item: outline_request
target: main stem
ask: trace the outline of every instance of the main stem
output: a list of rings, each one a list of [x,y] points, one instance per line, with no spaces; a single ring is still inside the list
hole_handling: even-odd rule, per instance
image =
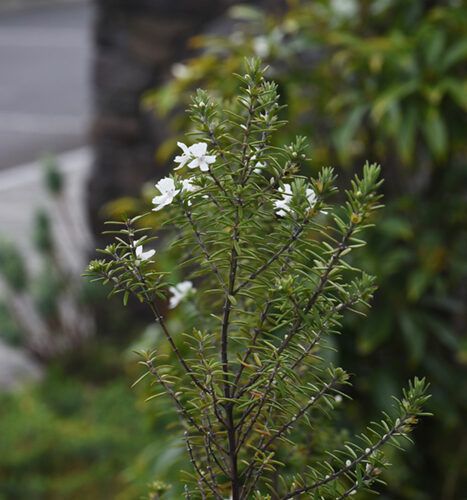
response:
[[[236,217],[236,221],[232,237],[230,274],[229,275],[228,291],[225,298],[221,337],[221,353],[224,378],[224,395],[226,399],[230,399],[231,395],[231,390],[229,378],[228,343],[228,336],[229,322],[232,306],[230,296],[234,294],[235,282],[237,270],[237,253],[233,242],[238,239],[239,212],[237,206]],[[231,464],[231,480],[232,500],[240,500],[240,485],[238,472],[237,453],[236,430],[233,415],[233,409],[234,405],[231,401],[227,401],[225,405],[228,441],[229,447],[229,456]]]
[[[232,500],[240,500],[240,483],[238,471],[237,455],[238,455],[236,435],[236,428],[233,415],[234,405],[232,401],[229,401],[234,392],[231,388],[229,377],[228,346],[228,334],[230,314],[232,309],[231,298],[236,294],[235,285],[238,261],[238,255],[235,245],[239,240],[239,207],[242,203],[241,197],[237,197],[236,204],[235,224],[232,235],[231,255],[228,288],[227,292],[225,296],[221,338],[221,354],[224,377],[224,395],[227,400],[225,407],[227,418],[227,432],[229,448],[229,456],[231,464],[231,496]],[[244,187],[247,179],[246,172],[247,172],[249,159],[247,160],[246,155],[248,143],[248,139],[250,134],[255,107],[251,103],[248,111],[249,113],[242,146],[241,163],[244,167],[241,174],[240,184]]]

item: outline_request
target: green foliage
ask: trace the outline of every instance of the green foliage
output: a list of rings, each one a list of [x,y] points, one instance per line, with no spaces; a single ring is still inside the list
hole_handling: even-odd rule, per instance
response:
[[[64,186],[64,179],[59,170],[56,158],[52,156],[47,156],[43,158],[43,163],[45,171],[45,183],[47,188],[49,192],[55,196],[58,196],[62,194]]]
[[[307,160],[307,142],[302,136],[279,148],[271,145],[271,136],[283,123],[277,85],[266,81],[258,60],[250,60],[240,80],[240,96],[224,105],[198,90],[190,110],[194,137],[201,141],[189,147],[180,144],[183,153],[174,160],[191,173],[162,179],[156,186],[160,193],[153,198],[154,211],[169,210],[169,222],[175,233],[173,247],[184,269],[196,282],[196,291],[190,281],[176,284],[169,274],[154,267],[153,250],[142,249],[152,240],[140,226],[142,215],[114,225],[115,242],[101,251],[104,258],[90,263],[89,271],[96,279],[113,285],[113,293],[122,294],[124,306],[132,294],[150,308],[175,358],[173,362],[159,349],[140,352],[145,372],[134,384],[151,377],[158,387],[147,401],[168,397],[176,407],[192,470],[185,473],[185,498],[286,499],[306,494],[321,499],[346,498],[359,490],[370,491],[381,482],[380,473],[390,464],[385,453],[388,444],[401,449],[428,400],[426,382],[416,378],[381,421],[370,424],[366,432],[352,439],[332,439],[329,419],[348,391],[349,374],[329,361],[333,337],[341,331],[344,311],[363,311],[374,291],[374,279],[352,264],[352,252],[366,244],[361,235],[370,227],[370,216],[379,208],[380,166],[366,164],[360,176],[355,175],[342,203],[333,202],[336,177],[332,168],[325,167],[311,180],[297,173]],[[158,304],[171,292],[170,307],[176,307],[181,300],[192,300],[198,314],[193,324],[173,331]]]
[[[400,477],[410,474],[417,484],[415,492],[391,481],[389,497],[429,499],[431,494],[446,500],[461,497],[467,486],[467,454],[465,444],[458,442],[457,436],[466,434],[466,339],[467,221],[466,108],[467,8],[463,2],[381,1],[348,0],[291,1],[285,15],[275,16],[254,7],[235,7],[231,12],[236,24],[230,35],[196,37],[191,43],[202,50],[202,55],[174,68],[175,79],[146,96],[146,105],[170,116],[175,132],[186,129],[186,121],[178,112],[181,102],[188,102],[193,89],[201,85],[227,100],[238,93],[238,83],[229,78],[230,72],[240,72],[244,57],[255,53],[267,61],[287,105],[280,117],[290,122],[273,137],[273,145],[285,145],[295,133],[313,136],[313,163],[341,165],[340,176],[352,176],[366,157],[382,163],[387,210],[375,229],[365,234],[368,245],[353,254],[352,263],[376,274],[379,288],[375,295],[374,314],[363,326],[350,316],[345,318],[346,335],[339,339],[341,361],[354,373],[362,369],[374,375],[357,388],[369,397],[367,414],[355,409],[361,424],[384,404],[381,387],[394,388],[418,372],[427,373],[434,384],[434,404],[440,417],[421,433],[418,447],[406,461],[406,471],[398,467]],[[168,158],[175,146],[171,140],[160,147],[159,158]],[[453,463],[461,463],[458,472],[453,472]]]
[[[51,227],[50,219],[48,214],[45,210],[41,209],[37,211],[35,216],[34,231],[33,237],[35,245],[39,252],[49,256],[52,252],[54,247],[53,237],[51,231]]]
[[[7,500],[46,499],[133,500],[141,497],[153,473],[140,456],[147,442],[157,436],[152,429],[151,422],[138,407],[125,379],[115,376],[113,381],[96,385],[76,378],[68,373],[52,369],[47,378],[34,388],[27,388],[17,393],[0,395],[0,427],[5,431],[0,433],[0,498]],[[133,464],[138,464],[138,477],[134,477]]]
[[[14,290],[20,292],[25,288],[27,280],[27,272],[23,261],[15,245],[8,241],[1,239],[0,242],[0,271],[8,285]]]

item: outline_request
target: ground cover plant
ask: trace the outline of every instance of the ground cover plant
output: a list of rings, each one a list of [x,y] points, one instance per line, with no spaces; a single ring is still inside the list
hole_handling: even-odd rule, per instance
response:
[[[345,310],[361,311],[374,292],[373,278],[352,266],[351,251],[365,243],[358,236],[368,225],[371,213],[379,208],[379,166],[366,164],[360,177],[355,176],[344,204],[332,205],[335,177],[332,168],[324,168],[311,180],[297,174],[300,164],[307,161],[307,142],[301,137],[283,148],[270,147],[270,135],[282,125],[276,84],[267,81],[258,61],[248,61],[239,98],[225,103],[214,102],[202,91],[198,91],[190,110],[194,125],[192,146],[181,143],[173,175],[157,182],[153,210],[171,213],[167,222],[174,228],[173,248],[188,279],[176,284],[170,275],[154,265],[158,255],[149,245],[155,240],[141,224],[144,215],[110,224],[116,241],[103,249],[104,258],[90,262],[89,272],[99,280],[113,285],[113,293],[121,293],[125,304],[131,294],[147,305],[163,332],[174,356],[172,363],[162,351],[139,352],[145,371],[138,381],[151,377],[158,389],[149,399],[169,397],[175,405],[192,469],[184,474],[185,498],[279,499],[298,498],[345,498],[363,490],[370,490],[381,481],[381,472],[389,465],[384,451],[388,444],[400,447],[423,411],[422,406],[428,398],[424,379],[410,382],[401,399],[395,399],[392,413],[369,425],[365,433],[347,440],[339,428],[332,430],[329,417],[345,398],[350,375],[331,363],[329,338],[339,332],[341,316]],[[184,300],[192,301],[198,312],[196,326],[188,331],[172,331],[160,309],[161,301],[170,299],[172,309]]]

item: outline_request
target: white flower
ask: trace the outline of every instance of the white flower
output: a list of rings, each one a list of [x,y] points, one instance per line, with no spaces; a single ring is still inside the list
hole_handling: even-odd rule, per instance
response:
[[[193,285],[191,281],[185,281],[177,284],[177,285],[169,287],[169,290],[172,295],[170,299],[169,306],[170,309],[177,307],[180,302],[185,299],[189,292],[193,290],[194,291]]]
[[[176,63],[172,65],[171,70],[173,76],[177,79],[185,79],[190,77],[191,72],[190,68],[186,65],[181,63]]]
[[[306,191],[306,196],[310,206],[312,209],[317,202],[318,201],[317,198],[316,194],[313,189],[309,188],[307,188]],[[322,210],[321,209],[321,213],[326,215],[329,212]]]
[[[330,6],[335,15],[342,18],[347,18],[349,19],[356,16],[358,13],[358,6],[354,0],[331,0]]]
[[[310,206],[314,206],[316,203],[317,202],[317,198],[315,193],[313,189],[309,188],[307,188],[306,191],[306,196]]]
[[[183,179],[181,180],[182,186],[182,192],[193,192],[199,189],[199,187],[194,185],[187,179]]]
[[[262,58],[262,59],[266,58],[269,54],[270,53],[270,49],[268,39],[264,36],[258,36],[253,39],[253,50],[256,56]]]
[[[206,155],[207,151],[207,143],[198,143],[193,145],[189,149],[192,155],[193,159],[187,166],[192,169],[199,167],[201,171],[209,171],[209,164],[214,163],[216,159],[216,155]]]
[[[288,211],[289,213],[291,209],[289,205],[292,198],[292,190],[290,184],[284,184],[284,188],[280,187],[277,191],[283,196],[282,199],[274,201],[274,205],[276,212],[278,216],[285,216]]]
[[[175,157],[174,161],[180,165],[173,170],[177,170],[181,168],[188,162],[192,159],[191,148],[187,147],[184,143],[178,142],[177,141],[177,145],[182,149],[183,153],[184,154]]]
[[[155,206],[152,211],[157,211],[168,205],[172,202],[174,198],[180,191],[179,189],[175,189],[175,184],[172,178],[167,177],[160,180],[155,186],[161,194],[153,198],[152,202]]]
[[[278,191],[282,195],[282,199],[274,201],[274,205],[275,209],[278,216],[285,216],[287,212],[291,212],[290,204],[292,197],[292,190],[290,184],[284,184],[284,188],[279,188]],[[317,202],[317,198],[316,194],[312,188],[306,188],[306,198],[311,209],[315,206]],[[320,211],[324,214],[328,212]]]
[[[136,245],[135,251],[137,259],[142,261],[150,259],[155,253],[155,250],[153,249],[146,251],[144,251],[143,246],[138,243],[142,240],[142,238],[136,241],[135,242],[135,247]]]
[[[255,165],[255,167],[253,171],[254,173],[259,174],[263,171],[261,170],[266,167],[266,163],[258,161]]]
[[[192,169],[199,167],[201,171],[209,171],[209,164],[215,163],[216,155],[207,155],[207,143],[197,143],[189,147],[187,147],[184,143],[178,142],[177,145],[183,150],[183,154],[175,157],[174,161],[180,165],[173,170],[178,170],[188,163],[188,167]]]

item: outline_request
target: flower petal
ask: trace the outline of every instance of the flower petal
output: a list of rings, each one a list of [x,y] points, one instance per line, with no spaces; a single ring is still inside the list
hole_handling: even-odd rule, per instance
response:
[[[199,164],[199,166],[200,170],[204,172],[209,171],[209,165],[204,158],[198,160]]]
[[[198,168],[200,166],[200,162],[199,158],[195,158],[188,164],[188,168],[195,169],[193,168]]]
[[[157,183],[155,187],[163,194],[170,192],[175,190],[175,184],[173,179],[169,177],[165,177],[165,178],[160,179]]]
[[[191,156],[190,148],[185,145],[185,144],[181,142],[177,142],[177,146],[181,148],[184,154],[184,156]]]
[[[204,158],[207,163],[210,164],[214,163],[216,160],[216,155],[205,155]]]
[[[190,147],[190,152],[193,156],[197,157],[205,155],[205,154],[207,150],[207,144],[205,143],[196,143]]]

